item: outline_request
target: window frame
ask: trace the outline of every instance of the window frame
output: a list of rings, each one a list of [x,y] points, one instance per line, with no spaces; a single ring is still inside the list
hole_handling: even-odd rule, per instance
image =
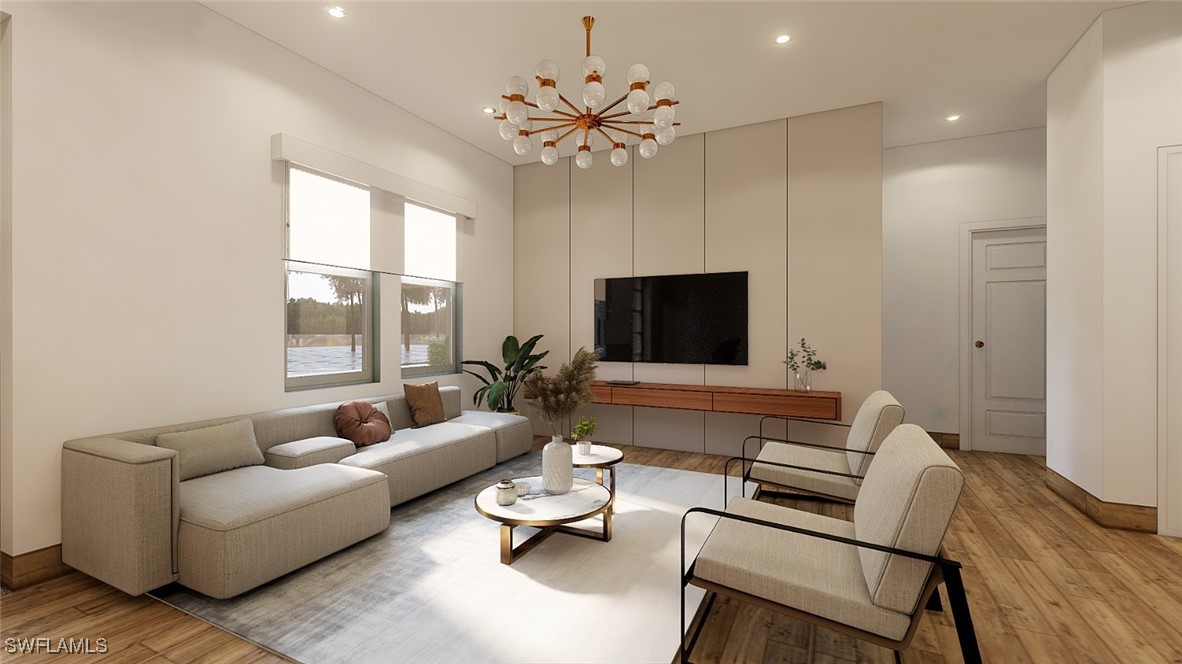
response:
[[[453,354],[452,363],[445,365],[402,365],[400,360],[401,379],[413,379],[437,376],[444,376],[462,373],[462,336],[461,332],[463,323],[463,286],[462,282],[420,277],[404,274],[400,280],[400,288],[404,285],[406,279],[411,279],[453,285],[453,309],[451,337],[453,341]],[[403,313],[400,303],[399,320],[401,326]]]
[[[283,335],[285,392],[289,392],[349,385],[375,383],[380,381],[380,373],[377,360],[380,356],[380,342],[376,324],[380,297],[380,279],[371,271],[327,266],[285,259],[284,276],[284,322]],[[288,275],[292,272],[301,272],[363,279],[366,284],[362,302],[369,302],[369,306],[362,306],[362,367],[359,371],[292,376],[288,372],[288,354],[290,347],[287,341],[289,320],[288,316],[290,296]]]

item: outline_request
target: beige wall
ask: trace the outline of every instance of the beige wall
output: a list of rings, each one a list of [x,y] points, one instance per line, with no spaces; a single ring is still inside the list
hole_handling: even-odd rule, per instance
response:
[[[571,350],[592,345],[593,279],[602,277],[730,271],[749,271],[749,363],[747,367],[602,363],[600,378],[682,383],[782,388],[790,386],[783,360],[788,349],[790,315],[796,318],[837,375],[820,377],[817,387],[845,392],[847,422],[867,393],[880,383],[881,105],[873,105],[683,137],[648,161],[634,155],[626,167],[617,169],[599,152],[591,170],[572,168],[567,158],[554,167],[532,164],[514,169],[517,190],[515,238],[519,272],[532,255],[566,256],[562,230],[537,227],[543,217],[560,224],[568,214],[554,207],[569,199],[569,267],[547,260],[549,278],[570,281],[569,301],[552,285],[517,277],[515,294],[515,331],[519,336],[569,328]],[[758,417],[657,409],[590,405],[585,412],[599,418],[598,440],[724,454],[737,453],[742,438],[758,430]],[[825,229],[832,228],[834,208],[844,233],[857,235],[852,252],[840,251]],[[792,197],[800,195],[799,267],[789,260],[790,234],[795,234]],[[846,328],[814,319],[833,316],[823,304],[843,300],[857,304],[838,318]],[[789,287],[794,277],[814,287],[790,308]],[[802,153],[788,137],[800,120]]]
[[[881,386],[882,224],[882,104],[872,104],[789,118],[788,330],[790,343],[806,337],[829,367],[813,379],[814,389],[842,391],[845,420],[850,422],[862,400]],[[827,432],[833,442],[844,442],[844,433],[832,427],[793,426],[793,434],[810,429]]]
[[[1151,506],[1157,503],[1157,298],[1157,147],[1182,144],[1182,3],[1152,2],[1104,12],[1048,78],[1048,466],[1105,501]]]
[[[465,354],[477,357],[499,355],[499,340],[513,330],[512,167],[195,3],[5,3],[13,29],[12,353],[3,358],[12,365],[12,457],[4,478],[4,503],[16,512],[3,523],[4,552],[15,555],[59,543],[61,444],[68,438],[400,391],[396,362],[379,384],[287,393],[284,389],[283,183],[270,157],[270,136],[283,132],[478,202],[478,219],[460,225],[457,248],[459,279],[465,283]],[[383,308],[383,348],[397,349],[398,308]],[[440,381],[472,388],[467,377],[453,374]]]

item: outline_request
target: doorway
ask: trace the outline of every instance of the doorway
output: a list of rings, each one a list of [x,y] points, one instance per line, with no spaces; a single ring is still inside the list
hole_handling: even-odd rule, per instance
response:
[[[962,370],[962,449],[1046,456],[1046,232],[1044,219],[966,223],[962,246]]]

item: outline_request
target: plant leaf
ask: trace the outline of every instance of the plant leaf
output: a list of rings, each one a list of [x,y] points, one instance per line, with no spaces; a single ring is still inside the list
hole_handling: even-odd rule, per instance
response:
[[[483,382],[486,386],[491,384],[489,380],[482,375],[472,371],[468,370],[464,370],[464,373],[470,374],[476,377]]]
[[[494,365],[487,361],[481,360],[471,361],[467,360],[462,362],[462,364],[472,364],[485,367],[489,372],[492,381],[500,380],[502,370]]]
[[[488,388],[487,401],[489,408],[494,411],[497,409],[508,388],[507,384],[503,382],[495,382]]]
[[[503,360],[506,366],[513,364],[520,353],[520,348],[518,340],[515,336],[510,335],[506,337],[503,343],[502,350]]]

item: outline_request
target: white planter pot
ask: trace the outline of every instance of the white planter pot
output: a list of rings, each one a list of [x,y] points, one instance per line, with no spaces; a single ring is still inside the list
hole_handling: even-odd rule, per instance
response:
[[[561,436],[553,436],[551,441],[543,447],[543,487],[546,492],[552,494],[563,494],[569,492],[573,484],[572,446],[564,442]]]

